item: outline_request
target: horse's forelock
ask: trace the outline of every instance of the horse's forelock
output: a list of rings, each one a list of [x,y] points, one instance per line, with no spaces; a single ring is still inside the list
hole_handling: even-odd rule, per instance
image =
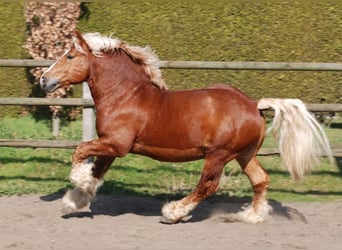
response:
[[[83,35],[83,37],[94,55],[98,57],[101,57],[104,53],[108,52],[112,52],[124,45],[123,44],[121,40],[109,37],[102,36],[100,33],[87,33]]]

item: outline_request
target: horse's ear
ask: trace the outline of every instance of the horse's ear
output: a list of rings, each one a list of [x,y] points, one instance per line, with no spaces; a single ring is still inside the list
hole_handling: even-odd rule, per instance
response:
[[[73,41],[76,48],[78,50],[83,53],[87,53],[91,51],[90,50],[87,43],[86,42],[79,31],[78,30],[74,30],[73,35]]]

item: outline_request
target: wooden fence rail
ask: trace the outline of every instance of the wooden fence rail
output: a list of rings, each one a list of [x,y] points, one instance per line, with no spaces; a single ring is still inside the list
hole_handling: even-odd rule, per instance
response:
[[[167,69],[206,69],[239,70],[266,70],[289,71],[342,71],[342,63],[315,63],[293,62],[254,62],[248,61],[244,62],[236,61],[160,61],[160,67]],[[48,67],[56,61],[53,60],[44,60],[22,59],[0,59],[0,67]]]
[[[17,98],[13,97],[15,98],[0,98],[0,105],[7,105],[14,106],[18,105],[29,106],[45,106],[49,105],[54,106],[76,106],[89,107],[93,107],[94,104],[92,99],[76,98]]]

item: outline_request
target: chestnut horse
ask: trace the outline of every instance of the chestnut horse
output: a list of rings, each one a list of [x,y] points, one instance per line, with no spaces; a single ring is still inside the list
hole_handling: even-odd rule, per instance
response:
[[[72,47],[46,71],[42,75],[40,81],[41,88],[48,92],[64,87],[86,81],[89,85],[96,109],[96,127],[98,139],[81,143],[76,149],[72,157],[73,165],[69,178],[76,188],[67,192],[63,198],[65,213],[73,212],[89,204],[101,184],[104,175],[116,157],[122,157],[129,153],[144,155],[161,161],[178,162],[205,159],[201,177],[195,190],[182,199],[165,204],[162,209],[163,222],[176,223],[189,214],[202,200],[216,192],[224,166],[235,158],[252,184],[254,195],[251,205],[246,209],[238,213],[239,219],[252,223],[262,222],[270,211],[266,198],[266,193],[269,183],[269,177],[256,157],[265,137],[266,127],[262,110],[272,108],[275,112],[272,128],[279,139],[280,152],[286,167],[294,178],[299,180],[313,167],[323,152],[331,157],[330,145],[322,129],[299,99],[279,99],[265,98],[256,102],[237,89],[223,84],[194,90],[170,91],[163,80],[159,66],[159,60],[149,47],[140,47],[130,46],[119,39],[103,36],[98,33],[81,34],[75,30]],[[96,156],[95,163],[89,163],[86,158]]]

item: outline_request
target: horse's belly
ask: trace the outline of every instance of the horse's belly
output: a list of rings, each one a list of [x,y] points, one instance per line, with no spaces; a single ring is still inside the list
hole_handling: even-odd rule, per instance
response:
[[[178,149],[170,148],[163,148],[143,145],[139,144],[135,144],[131,152],[132,153],[144,155],[160,161],[179,162],[189,161],[201,159],[204,157],[204,151],[199,148]]]

